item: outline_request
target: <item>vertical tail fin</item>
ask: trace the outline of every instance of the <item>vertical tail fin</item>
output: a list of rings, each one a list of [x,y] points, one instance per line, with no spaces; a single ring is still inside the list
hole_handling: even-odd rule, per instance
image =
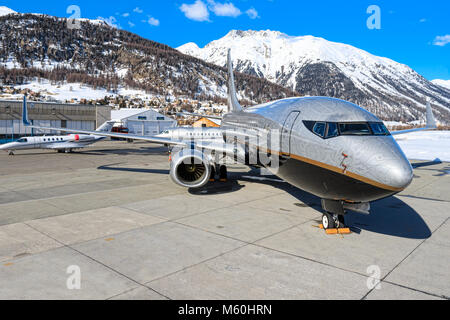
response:
[[[427,99],[426,117],[426,128],[431,129],[437,128],[436,127],[436,121],[434,116],[433,113],[429,99],[428,101]]]
[[[233,68],[231,58],[231,49],[229,49],[228,52],[227,62],[228,74],[228,111],[231,112],[241,111],[243,109],[241,105],[240,105],[236,95],[236,91],[234,79]]]
[[[29,122],[28,115],[27,104],[26,95],[24,95],[23,102],[22,119],[22,121],[25,126],[29,126],[32,124]]]

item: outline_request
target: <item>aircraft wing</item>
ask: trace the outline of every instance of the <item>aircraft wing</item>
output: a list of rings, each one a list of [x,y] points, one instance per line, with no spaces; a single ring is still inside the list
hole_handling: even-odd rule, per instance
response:
[[[426,115],[426,121],[427,123],[425,127],[423,128],[412,129],[396,131],[391,132],[392,135],[398,135],[405,134],[413,132],[421,131],[425,131],[432,130],[437,128],[436,123],[431,106],[429,102],[427,102]]]
[[[64,128],[52,127],[48,127],[36,126],[31,124],[28,118],[28,113],[26,97],[25,95],[23,100],[22,121],[25,126],[31,128],[42,130],[58,131],[62,132],[84,134],[96,136],[113,137],[136,140],[141,140],[154,143],[171,145],[175,145],[186,146],[186,143],[181,141],[176,141],[165,138],[153,137],[134,135],[117,133],[97,131],[77,130]]]
[[[186,143],[181,141],[176,141],[165,138],[161,138],[148,136],[143,136],[127,134],[116,133],[106,132],[90,131],[84,130],[79,130],[63,128],[53,127],[44,127],[31,125],[27,125],[27,127],[43,130],[59,131],[63,132],[72,133],[85,134],[98,136],[122,138],[126,139],[139,140],[160,144],[175,145],[186,146]]]

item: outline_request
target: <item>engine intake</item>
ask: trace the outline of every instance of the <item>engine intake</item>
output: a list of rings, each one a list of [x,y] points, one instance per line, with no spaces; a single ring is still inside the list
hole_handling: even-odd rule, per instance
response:
[[[170,175],[173,181],[179,185],[189,188],[198,188],[207,184],[209,180],[211,172],[211,166],[210,162],[203,153],[197,150],[185,149],[172,156]]]

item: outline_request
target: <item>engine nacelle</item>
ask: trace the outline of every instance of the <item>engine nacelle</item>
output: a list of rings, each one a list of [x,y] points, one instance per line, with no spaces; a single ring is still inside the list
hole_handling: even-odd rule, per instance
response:
[[[189,188],[198,188],[206,185],[209,181],[211,173],[211,161],[200,151],[193,149],[184,149],[172,156],[170,174],[171,179],[177,184]]]

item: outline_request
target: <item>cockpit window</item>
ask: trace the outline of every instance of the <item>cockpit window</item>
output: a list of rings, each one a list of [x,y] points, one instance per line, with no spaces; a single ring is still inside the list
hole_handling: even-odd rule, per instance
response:
[[[339,130],[341,135],[370,135],[372,134],[370,129],[368,123],[339,123]]]
[[[390,135],[390,133],[383,123],[375,123],[371,122],[373,123],[369,123],[371,128],[374,135]]]
[[[17,142],[21,143],[25,143],[29,141],[25,138],[20,138],[22,139],[17,140]]]
[[[328,128],[326,138],[330,138],[338,136],[339,132],[338,133],[338,128],[336,123],[328,123]]]
[[[323,138],[324,136],[325,138],[326,123],[322,122],[318,122],[314,125],[313,130],[313,132],[319,136]]]
[[[390,134],[389,130],[385,126],[382,122],[345,122],[341,123],[333,122],[307,121],[303,121],[305,127],[313,133],[319,136],[324,139],[334,138],[342,135],[351,136],[389,136]]]

